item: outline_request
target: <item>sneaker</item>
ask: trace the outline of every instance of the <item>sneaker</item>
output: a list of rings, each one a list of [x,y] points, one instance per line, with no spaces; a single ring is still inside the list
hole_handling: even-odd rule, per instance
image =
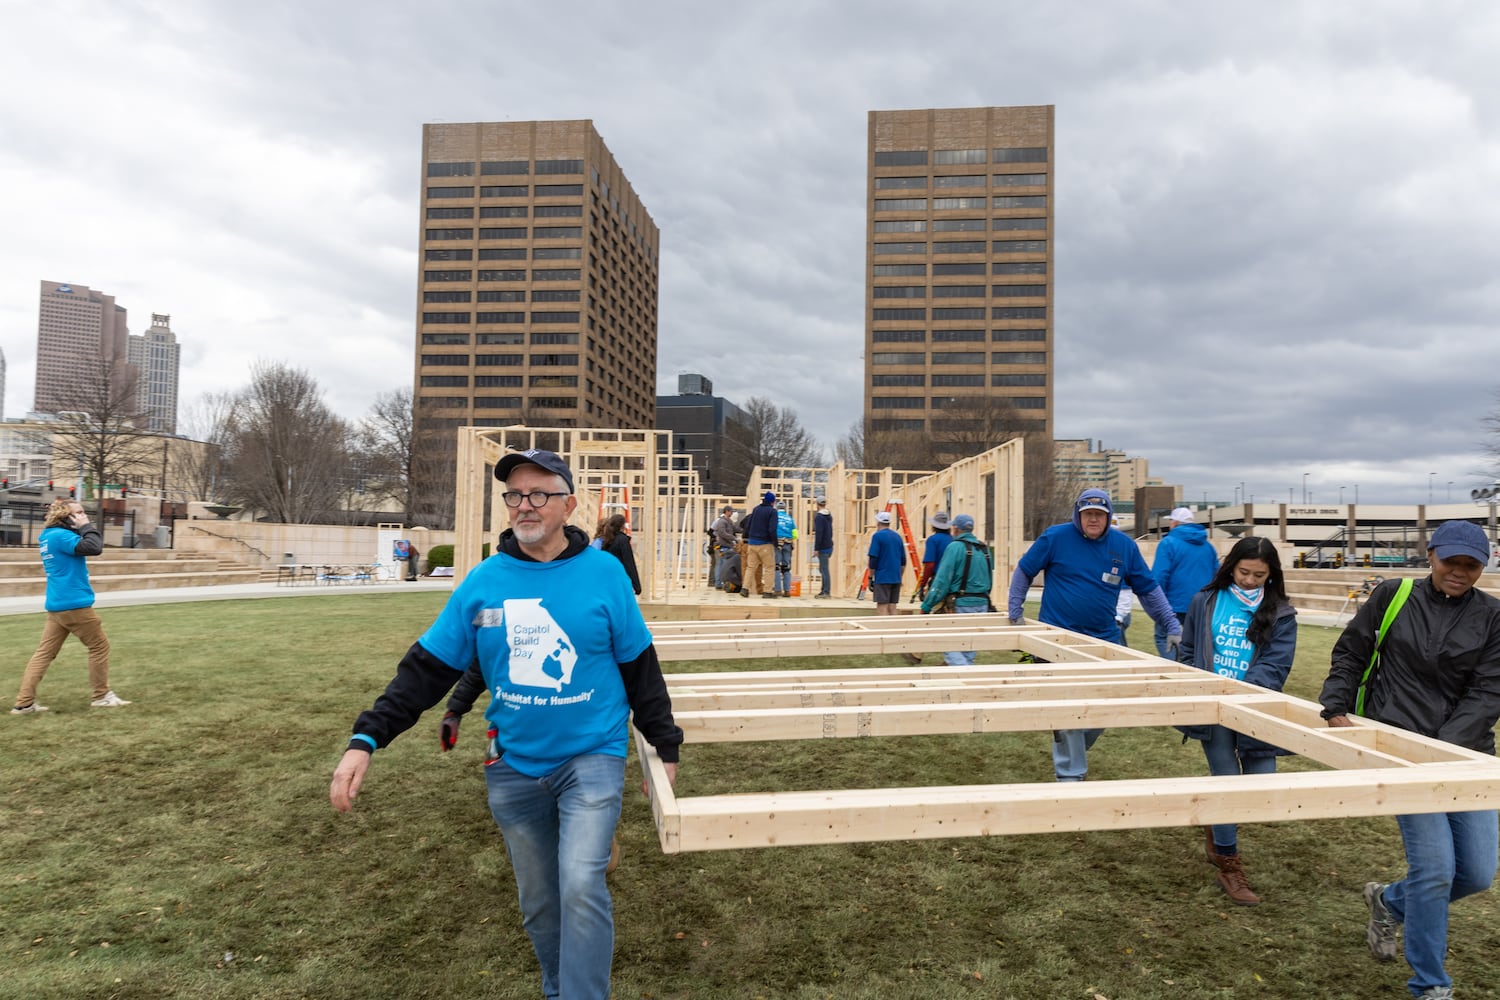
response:
[[[910,652],[902,653],[903,658],[911,665],[919,665],[923,662],[922,655]]]
[[[114,692],[110,689],[105,695],[90,702],[91,707],[117,707],[131,704],[131,702],[121,698]]]
[[[1451,987],[1443,986],[1434,986],[1428,988],[1418,995],[1417,1000],[1454,1000],[1455,995]]]
[[[832,596],[827,593],[820,593],[814,596],[819,599],[828,599]]]
[[[1235,905],[1244,906],[1258,905],[1261,901],[1260,897],[1251,890],[1239,854],[1232,855],[1216,855],[1215,865],[1219,869],[1215,879],[1220,887]]]
[[[1397,923],[1390,913],[1382,897],[1386,884],[1372,881],[1366,884],[1362,894],[1371,916],[1367,928],[1367,942],[1372,955],[1377,961],[1386,962],[1394,960],[1398,954],[1397,935]],[[1431,989],[1447,989],[1444,987],[1434,987]],[[1444,994],[1430,994],[1437,997]],[[1451,989],[1447,995],[1451,997]]]
[[[13,707],[10,714],[17,715],[34,714],[49,711],[48,707],[33,702],[32,704],[22,707]]]

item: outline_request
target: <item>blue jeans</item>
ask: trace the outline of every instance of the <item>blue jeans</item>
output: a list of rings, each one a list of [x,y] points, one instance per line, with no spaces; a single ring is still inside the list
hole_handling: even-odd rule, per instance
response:
[[[1087,753],[1103,733],[1104,729],[1087,729],[1083,730],[1054,730],[1052,752],[1056,781],[1083,781],[1087,772]],[[1123,628],[1114,642],[1126,646]]]
[[[1258,755],[1241,757],[1236,747],[1236,734],[1223,726],[1215,725],[1212,729],[1210,738],[1201,742],[1210,773],[1214,776],[1227,776],[1245,774],[1270,774],[1276,771],[1276,755]],[[1215,824],[1212,828],[1214,842],[1217,847],[1237,847],[1237,828],[1235,824]]]
[[[971,665],[975,663],[976,655],[975,651],[953,651],[944,653],[944,664],[949,665]],[[984,613],[989,609],[984,604],[972,607],[955,606],[955,612],[960,614],[967,613]]]
[[[1382,897],[1393,918],[1405,924],[1404,941],[1405,957],[1413,972],[1407,984],[1414,996],[1433,986],[1452,986],[1444,967],[1450,902],[1487,889],[1495,876],[1497,864],[1497,811],[1396,816],[1403,840],[1408,868],[1405,878],[1386,887]]]
[[[791,564],[793,548],[792,540],[786,540],[777,542],[775,549],[775,570],[773,580],[773,591],[783,594],[790,594],[791,586]]]
[[[622,807],[625,758],[595,754],[575,757],[544,778],[532,778],[515,771],[502,760],[485,767],[490,810],[501,831],[514,873],[523,923],[541,967],[544,997],[574,1000],[602,1000],[609,996],[614,934],[611,897],[604,878],[613,836]]]
[[[832,549],[826,549],[816,551],[818,560],[821,583],[820,596],[831,596],[830,559]]]

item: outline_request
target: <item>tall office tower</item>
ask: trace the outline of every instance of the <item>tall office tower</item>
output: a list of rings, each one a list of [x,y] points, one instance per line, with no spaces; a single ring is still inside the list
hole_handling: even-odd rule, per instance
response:
[[[43,413],[96,410],[107,400],[123,406],[134,384],[135,373],[128,363],[127,311],[115,303],[114,297],[83,286],[42,280],[41,284],[34,410]],[[115,388],[107,392],[101,388],[100,376],[109,376]]]
[[[140,427],[156,433],[175,434],[178,404],[180,348],[170,327],[170,315],[152,313],[152,326],[143,335],[129,335],[129,361],[139,370],[135,403],[141,418]]]
[[[1049,106],[870,111],[868,124],[865,384],[864,388],[866,440],[926,439],[939,460],[950,461],[998,444],[998,431],[1053,433],[1052,269],[1054,108]]]
[[[415,378],[415,430],[425,453],[450,456],[432,467],[448,484],[446,509],[450,511],[455,427],[509,425],[650,428],[654,422],[660,232],[590,120],[431,124],[423,126],[420,272]]]
[[[4,413],[5,392],[7,368],[6,361],[3,350],[0,350],[0,419],[3,419]]]

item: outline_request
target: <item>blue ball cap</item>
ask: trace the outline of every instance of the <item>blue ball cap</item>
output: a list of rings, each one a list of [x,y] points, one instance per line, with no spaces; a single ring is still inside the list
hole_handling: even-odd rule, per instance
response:
[[[1428,550],[1444,560],[1460,556],[1472,557],[1484,567],[1490,562],[1491,546],[1483,528],[1476,524],[1466,521],[1450,521],[1442,524],[1430,536]]]

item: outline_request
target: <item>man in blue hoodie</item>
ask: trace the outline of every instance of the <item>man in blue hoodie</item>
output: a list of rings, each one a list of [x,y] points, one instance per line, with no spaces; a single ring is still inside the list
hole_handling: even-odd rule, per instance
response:
[[[1152,568],[1152,574],[1164,593],[1175,615],[1180,619],[1186,614],[1194,595],[1214,578],[1219,562],[1215,549],[1208,541],[1206,529],[1195,523],[1194,513],[1186,507],[1176,507],[1169,515],[1169,531],[1158,546]],[[1164,658],[1175,658],[1169,655],[1166,629],[1158,622],[1155,627],[1154,638],[1158,655]]]
[[[753,587],[764,598],[772,597],[773,593],[767,590],[764,575],[774,574],[774,551],[777,535],[777,513],[775,507],[776,498],[774,493],[767,491],[763,495],[760,503],[748,513],[743,523],[747,553],[743,584],[747,592]]]
[[[1008,599],[1008,614],[1011,624],[1022,624],[1024,601],[1034,577],[1046,572],[1039,621],[1113,643],[1118,642],[1120,631],[1115,617],[1120,588],[1130,586],[1149,615],[1169,632],[1169,645],[1174,648],[1181,641],[1181,627],[1134,541],[1110,525],[1113,514],[1112,504],[1106,491],[1086,488],[1075,501],[1073,519],[1046,529],[1022,557],[1012,577]],[[1053,746],[1054,769],[1058,781],[1082,781],[1087,773],[1087,751],[1104,730],[1055,730]]]

